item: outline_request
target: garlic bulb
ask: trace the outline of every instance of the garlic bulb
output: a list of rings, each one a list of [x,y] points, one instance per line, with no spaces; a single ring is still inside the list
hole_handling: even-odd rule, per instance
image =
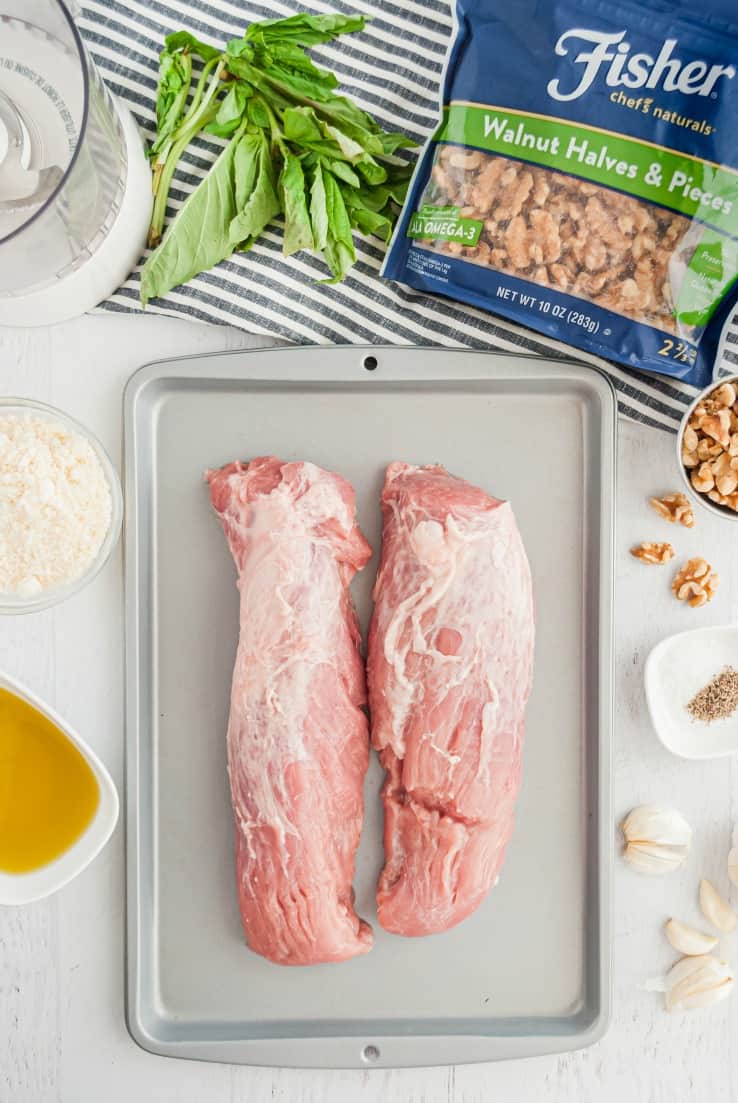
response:
[[[728,963],[709,955],[684,957],[675,964],[665,978],[666,997],[665,1004],[668,1011],[690,1010],[707,1007],[728,997],[733,989],[734,977],[731,968]]]
[[[717,937],[705,933],[678,920],[672,918],[665,925],[664,931],[669,942],[675,950],[687,956],[695,956],[707,954],[717,946],[718,941]]]
[[[679,868],[686,859],[692,835],[691,829],[680,813],[675,810],[656,805],[643,805],[631,811],[622,824],[622,831],[625,839],[624,858],[639,872],[651,874],[662,874]]]
[[[710,881],[704,879],[700,881],[699,900],[701,909],[706,918],[720,931],[726,933],[733,931],[738,922],[738,918],[730,906],[719,894]]]

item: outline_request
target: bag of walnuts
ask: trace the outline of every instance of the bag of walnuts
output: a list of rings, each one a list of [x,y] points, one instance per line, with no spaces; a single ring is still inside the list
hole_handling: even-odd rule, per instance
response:
[[[709,382],[722,328],[738,301],[738,11],[729,0],[706,0],[692,11],[662,0],[514,0],[456,0],[458,31],[447,58],[441,123],[421,156],[383,271],[385,277],[478,306],[600,356],[670,375],[702,387]]]

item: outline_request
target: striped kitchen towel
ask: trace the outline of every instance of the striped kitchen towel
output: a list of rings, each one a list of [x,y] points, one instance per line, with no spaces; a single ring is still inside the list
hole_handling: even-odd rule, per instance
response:
[[[695,390],[670,378],[633,372],[465,306],[419,293],[378,278],[384,250],[376,239],[357,238],[358,263],[343,284],[328,286],[315,282],[325,276],[321,263],[308,253],[283,258],[278,228],[265,233],[247,255],[236,255],[147,307],[152,312],[236,326],[302,343],[408,343],[572,356],[603,368],[615,383],[623,415],[659,428],[674,429]],[[453,23],[449,0],[248,0],[84,0],[79,24],[92,56],[111,89],[131,108],[147,138],[152,139],[159,50],[165,34],[184,27],[216,45],[241,34],[250,21],[290,15],[297,10],[359,12],[373,17],[364,32],[315,49],[324,63],[337,73],[343,89],[390,130],[402,129],[422,142],[435,127],[438,117],[439,83]],[[220,148],[216,140],[198,139],[185,153],[172,186],[170,217],[199,182]],[[103,306],[112,311],[138,310],[138,271]],[[738,372],[738,315],[726,331],[722,362],[725,369]]]

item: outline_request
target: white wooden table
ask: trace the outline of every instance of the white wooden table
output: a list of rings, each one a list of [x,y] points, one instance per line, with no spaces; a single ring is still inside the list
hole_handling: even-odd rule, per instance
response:
[[[0,1103],[394,1103],[684,1103],[738,1100],[738,997],[707,1012],[667,1017],[658,996],[640,990],[644,980],[660,971],[674,958],[658,927],[671,914],[697,921],[696,885],[706,875],[727,893],[726,858],[731,824],[738,815],[738,762],[729,759],[699,764],[680,761],[663,750],[650,729],[642,689],[642,663],[652,644],[679,628],[732,621],[738,611],[738,527],[699,513],[695,531],[666,528],[645,505],[647,494],[677,488],[673,437],[621,422],[617,583],[617,688],[614,769],[615,810],[618,818],[637,802],[659,801],[678,805],[695,829],[695,846],[684,871],[663,879],[641,878],[617,863],[615,888],[614,1013],[609,1035],[593,1049],[568,1055],[489,1065],[423,1070],[344,1072],[253,1069],[159,1059],[137,1048],[126,1032],[123,1011],[124,945],[123,835],[121,825],[98,861],[52,900],[19,909],[0,908]],[[89,425],[119,459],[122,386],[135,368],[148,359],[267,343],[233,331],[163,319],[106,315],[37,331],[0,330],[0,393],[32,397],[56,404]],[[0,619],[0,668],[30,685],[91,742],[121,784],[123,761],[122,602],[121,553],[88,589],[59,608],[32,616]],[[632,542],[672,538],[680,555],[699,552],[709,557],[723,576],[719,594],[710,607],[695,612],[681,607],[668,594],[670,570],[641,566],[626,554]],[[724,947],[738,965],[738,938]]]

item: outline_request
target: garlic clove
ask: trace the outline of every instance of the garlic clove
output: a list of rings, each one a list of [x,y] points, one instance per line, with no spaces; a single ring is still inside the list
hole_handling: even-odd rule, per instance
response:
[[[734,977],[730,965],[726,962],[709,955],[683,957],[670,971],[665,978],[666,984],[665,1006],[668,1011],[691,1010],[710,1006],[723,1000],[731,994],[734,984]]]
[[[626,818],[623,824],[623,831],[627,841],[643,840],[670,845],[690,845],[693,830],[677,810],[658,805],[646,804],[633,809]]]
[[[662,874],[679,868],[685,860],[688,852],[692,833],[691,829],[680,813],[675,810],[656,805],[644,805],[632,810],[621,825],[626,844],[623,856],[627,862],[640,872],[652,874]]]
[[[700,881],[699,900],[701,909],[705,917],[721,932],[730,933],[736,926],[738,918],[730,906],[719,894],[710,881],[704,879]]]
[[[734,846],[730,851],[728,855],[728,876],[733,885],[738,886],[738,847]]]
[[[636,870],[645,874],[660,875],[678,869],[684,862],[687,853],[683,848],[643,842],[634,842],[627,844],[623,852],[624,859]]]
[[[671,918],[665,925],[664,930],[667,939],[674,949],[687,956],[695,956],[707,954],[717,946],[718,938],[703,932],[678,920]]]

